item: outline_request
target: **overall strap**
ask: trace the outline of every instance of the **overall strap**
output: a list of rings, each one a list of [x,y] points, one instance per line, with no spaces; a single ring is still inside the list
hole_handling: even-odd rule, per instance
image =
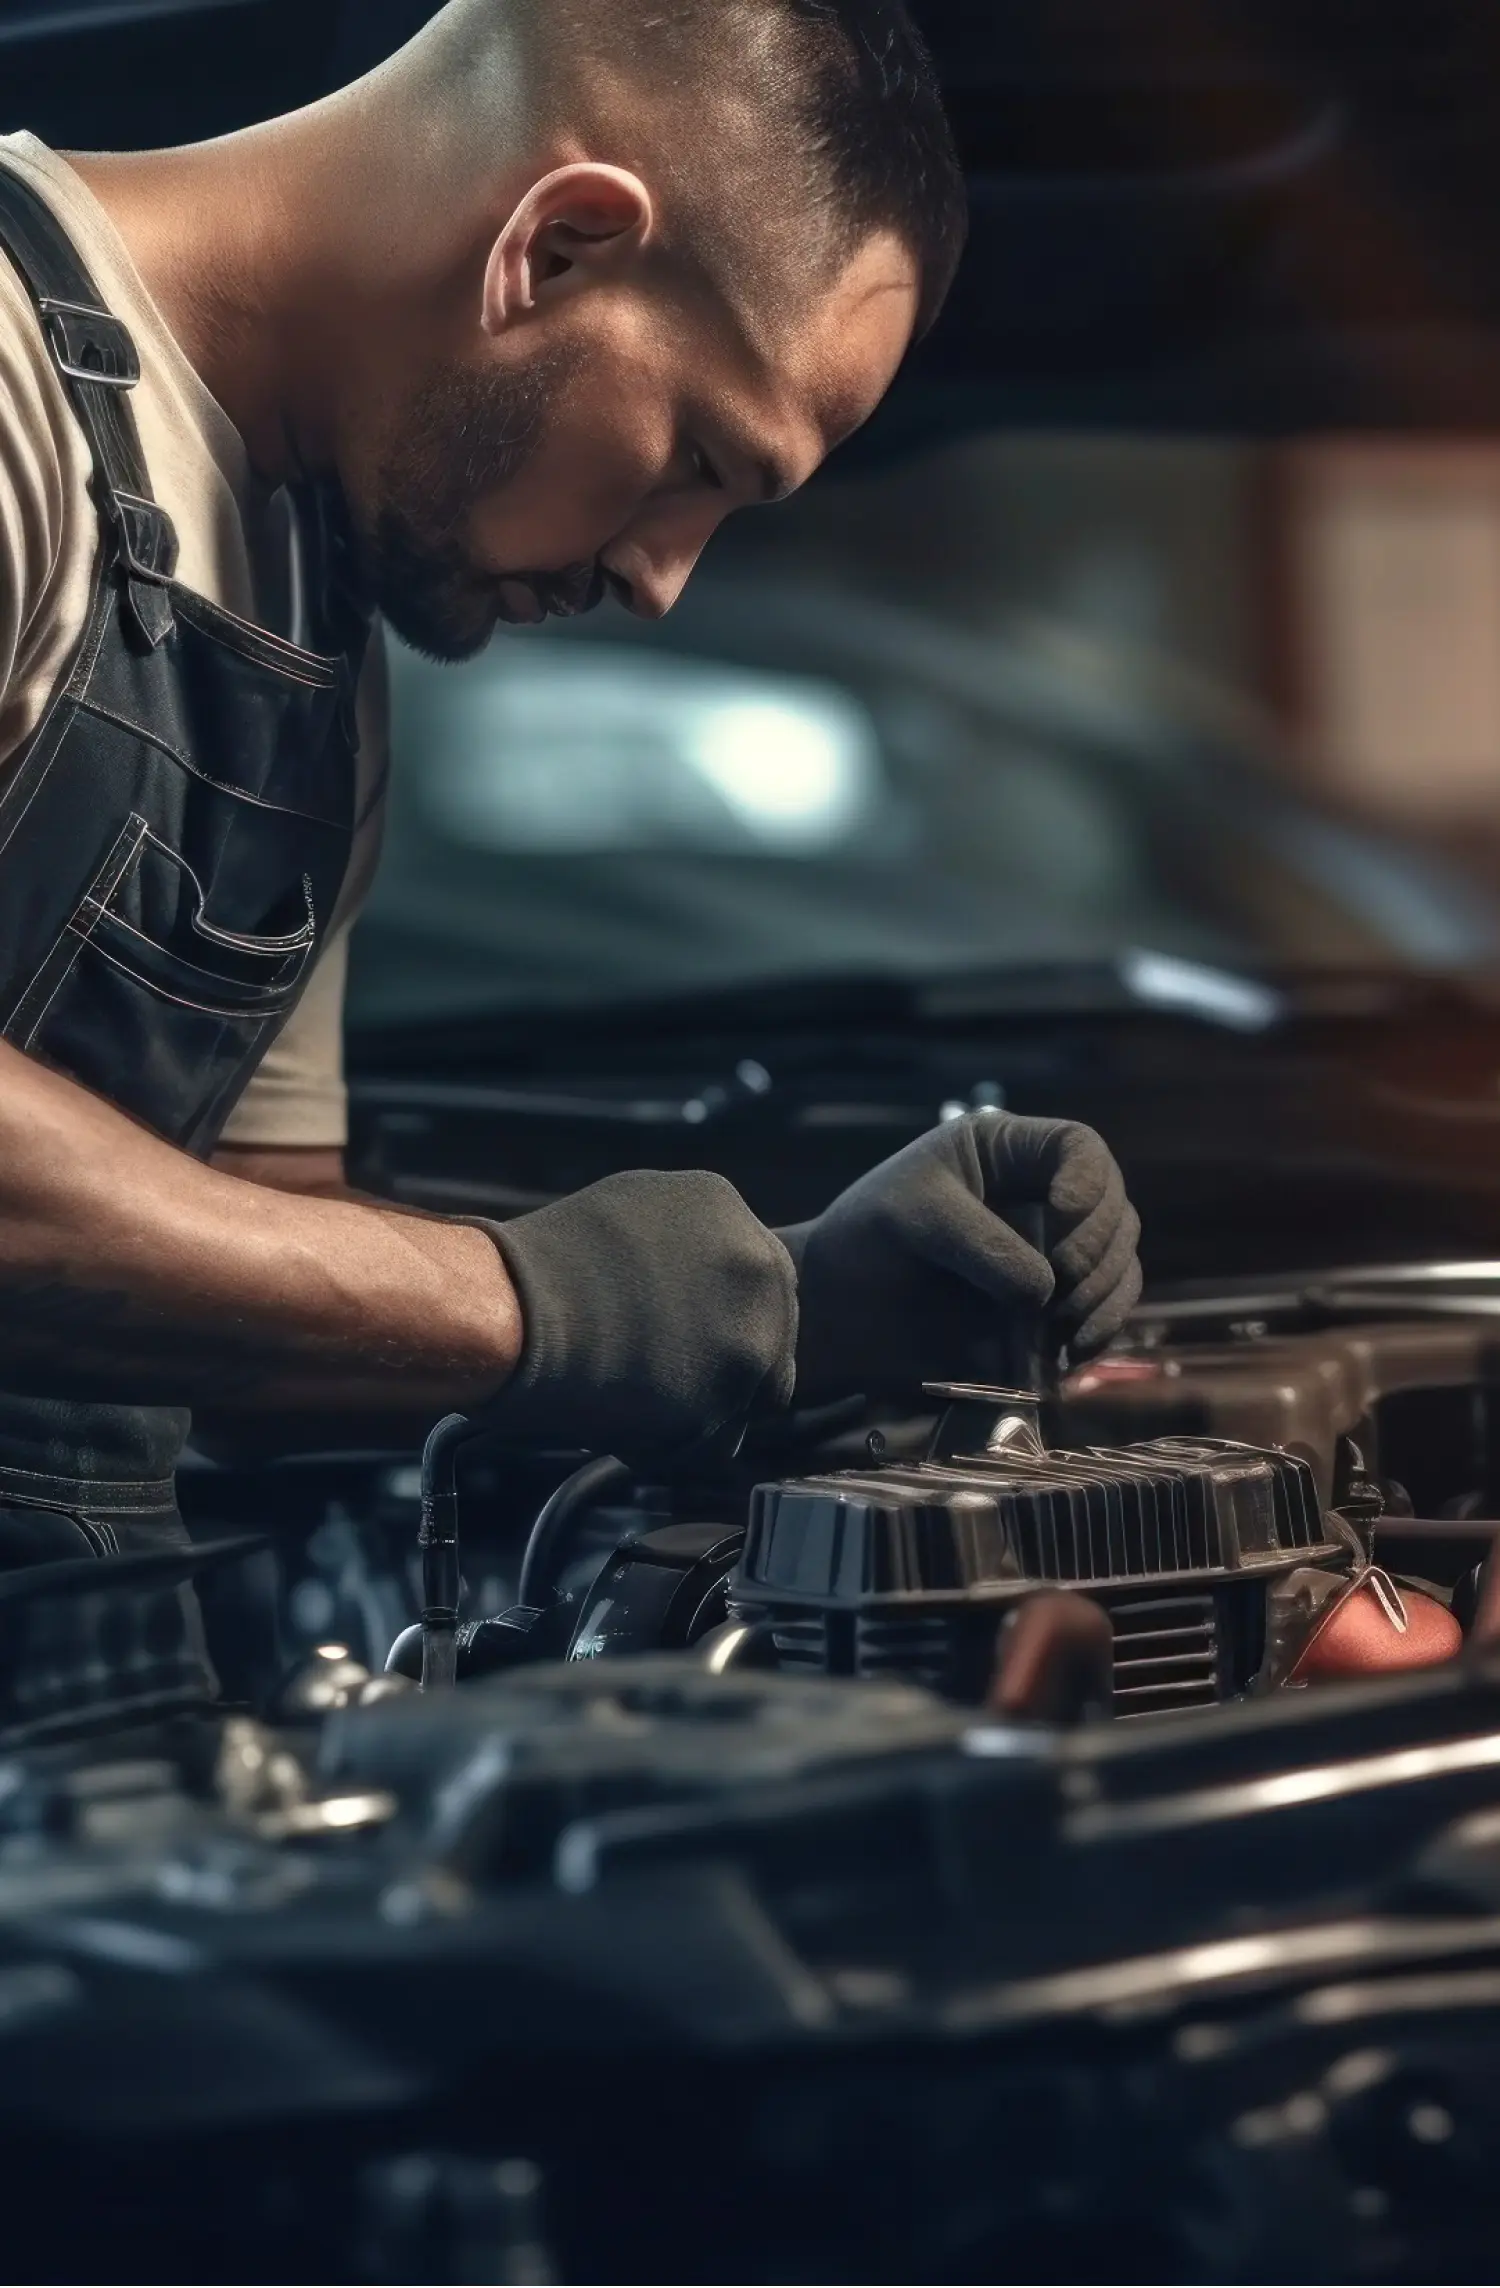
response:
[[[123,575],[131,614],[142,640],[155,649],[175,625],[169,588],[176,566],[179,543],[169,516],[154,500],[129,395],[141,376],[136,346],[125,325],[108,310],[69,236],[44,200],[0,160],[0,244],[27,287],[39,317],[48,350],[90,446],[107,558]]]

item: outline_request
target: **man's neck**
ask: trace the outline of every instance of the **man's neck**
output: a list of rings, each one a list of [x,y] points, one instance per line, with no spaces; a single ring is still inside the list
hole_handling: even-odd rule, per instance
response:
[[[243,437],[252,467],[270,485],[325,462],[332,448],[317,373],[318,328],[308,324],[315,253],[302,239],[293,219],[308,206],[274,181],[269,152],[259,147],[259,130],[217,144],[141,154],[69,155],[67,160],[110,217],[163,318],[188,360]]]

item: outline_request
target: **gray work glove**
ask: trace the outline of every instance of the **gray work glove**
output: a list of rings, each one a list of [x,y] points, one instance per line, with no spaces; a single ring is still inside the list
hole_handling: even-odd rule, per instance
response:
[[[1101,1137],[1083,1125],[982,1109],[933,1130],[859,1180],[813,1222],[781,1234],[798,1268],[799,1310],[795,1397],[800,1407],[852,1394],[901,1394],[929,1382],[1002,1380],[996,1360],[1015,1357],[1044,1310],[1051,1349],[1066,1342],[1074,1360],[1098,1351],[1117,1333],[1140,1295],[1139,1220],[1126,1195],[1121,1172]],[[1046,1256],[1006,1219],[1015,1214],[1034,1227],[1041,1209]]]
[[[506,1263],[521,1306],[524,1337],[520,1366],[483,1415],[496,1430],[527,1441],[593,1448],[644,1466],[691,1446],[735,1422],[786,1405],[792,1386],[797,1309],[794,1272],[785,1245],[758,1221],[726,1178],[706,1172],[639,1171],[614,1175],[551,1205],[503,1224],[469,1218],[489,1233]]]

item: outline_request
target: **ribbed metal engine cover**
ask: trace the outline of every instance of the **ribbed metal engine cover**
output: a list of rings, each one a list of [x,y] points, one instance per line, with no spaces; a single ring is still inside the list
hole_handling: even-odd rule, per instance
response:
[[[962,1453],[939,1434],[940,1460],[767,1483],[753,1494],[746,1544],[729,1592],[735,1609],[766,1621],[780,1661],[790,1667],[856,1675],[904,1675],[969,1698],[982,1692],[1004,1607],[1033,1588],[1060,1584],[1088,1589],[1115,1619],[1120,1710],[1146,1713],[1228,1697],[1247,1686],[1261,1658],[1267,1587],[1294,1566],[1337,1560],[1345,1553],[1324,1522],[1312,1468],[1296,1454],[1214,1439],[1165,1437],[1138,1446],[1049,1453],[1025,1417],[1003,1416],[1006,1394],[993,1393],[988,1416],[1001,1419],[996,1441]],[[965,1432],[979,1427],[981,1393],[973,1392],[957,1412]],[[1193,1644],[1169,1644],[1191,1618]]]

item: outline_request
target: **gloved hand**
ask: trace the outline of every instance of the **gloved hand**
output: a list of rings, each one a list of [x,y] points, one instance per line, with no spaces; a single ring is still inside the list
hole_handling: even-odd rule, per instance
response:
[[[503,1224],[468,1218],[490,1233],[506,1264],[521,1305],[524,1335],[521,1364],[484,1414],[493,1427],[531,1441],[550,1439],[646,1464],[710,1436],[730,1421],[787,1404],[792,1384],[797,1307],[794,1271],[785,1246],[755,1218],[728,1180],[706,1172],[637,1171],[613,1176],[533,1213]]]
[[[798,1267],[800,1316],[795,1393],[798,1406],[859,1392],[875,1395],[912,1391],[924,1382],[998,1380],[997,1360],[1016,1355],[1017,1336],[1044,1310],[1051,1347],[1067,1342],[1075,1360],[1098,1350],[1118,1331],[1140,1294],[1139,1221],[1126,1196],[1120,1170],[1100,1136],[1080,1124],[980,1110],[933,1130],[859,1180],[812,1223],[781,1233]],[[1027,1207],[1045,1209],[1046,1258],[1006,1218]]]

